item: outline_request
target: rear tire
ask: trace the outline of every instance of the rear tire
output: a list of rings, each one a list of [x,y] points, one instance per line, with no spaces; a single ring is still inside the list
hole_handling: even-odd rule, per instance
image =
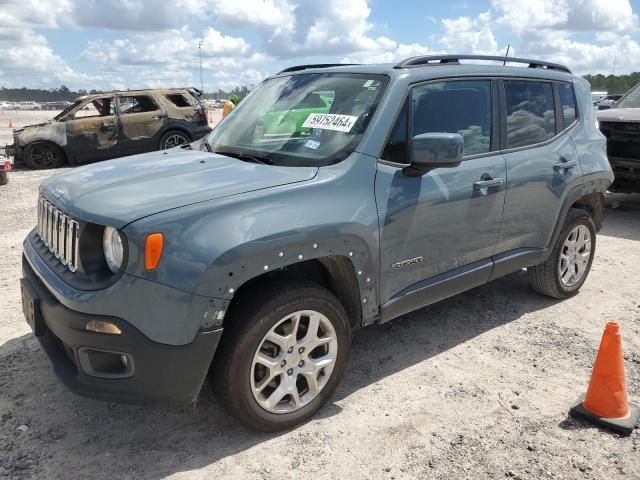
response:
[[[172,148],[187,144],[191,142],[191,140],[188,135],[181,131],[176,130],[172,130],[165,133],[161,138],[159,144],[159,149],[163,150]]]
[[[36,142],[30,144],[25,147],[23,155],[24,162],[27,167],[31,169],[37,170],[61,167],[65,161],[64,151],[56,144],[49,142]]]
[[[596,241],[596,231],[594,222],[586,211],[579,209],[570,209],[560,234],[549,257],[545,262],[527,269],[531,287],[538,292],[551,297],[560,299],[575,295],[586,280],[590,270],[595,253]]]
[[[0,186],[5,185],[8,183],[8,175],[6,171],[0,171]]]
[[[341,303],[331,292],[307,280],[276,287],[259,288],[241,298],[233,308],[231,316],[225,319],[225,332],[213,363],[210,376],[213,390],[227,410],[240,421],[252,429],[269,432],[287,429],[307,420],[318,411],[336,389],[347,365],[350,350],[351,336],[347,315]],[[310,329],[313,318],[315,331]]]

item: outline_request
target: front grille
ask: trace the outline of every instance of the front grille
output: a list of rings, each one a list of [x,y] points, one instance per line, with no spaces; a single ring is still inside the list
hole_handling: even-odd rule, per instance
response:
[[[72,272],[77,271],[78,261],[78,247],[79,223],[62,212],[42,197],[39,196],[37,212],[37,226],[36,233],[43,242],[50,252],[54,254],[56,258]]]
[[[607,139],[607,153],[609,157],[616,157],[636,160],[640,160],[640,122],[603,122],[600,122],[600,129]]]

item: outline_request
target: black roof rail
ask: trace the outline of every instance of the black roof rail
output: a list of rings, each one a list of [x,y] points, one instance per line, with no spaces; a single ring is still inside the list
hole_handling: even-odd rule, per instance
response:
[[[329,63],[325,64],[313,64],[301,65],[289,67],[277,73],[279,74],[300,71],[308,69],[325,68],[354,65],[359,65],[352,63]]]
[[[461,60],[475,60],[496,61],[518,63],[528,64],[528,68],[540,68],[571,73],[571,71],[567,66],[559,64],[536,60],[513,57],[496,56],[474,55],[428,55],[424,56],[417,56],[408,58],[400,62],[393,67],[396,69],[419,67],[433,65],[459,64]]]

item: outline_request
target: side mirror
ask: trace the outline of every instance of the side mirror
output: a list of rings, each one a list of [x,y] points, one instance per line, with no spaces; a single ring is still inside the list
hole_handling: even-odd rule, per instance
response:
[[[409,149],[409,154],[410,166],[403,168],[403,173],[408,176],[420,176],[425,174],[429,171],[438,168],[450,168],[458,166],[462,162],[463,148],[463,139],[460,134],[446,133],[425,133],[416,136],[411,139]]]

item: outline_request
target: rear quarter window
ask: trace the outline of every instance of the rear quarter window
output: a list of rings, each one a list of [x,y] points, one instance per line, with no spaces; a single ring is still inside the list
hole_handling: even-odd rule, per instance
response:
[[[169,94],[164,96],[168,100],[174,105],[178,107],[185,107],[196,106],[197,102],[191,95],[183,94]]]
[[[559,84],[558,88],[564,125],[564,129],[568,127],[577,119],[576,108],[574,90],[572,85],[566,84]]]
[[[506,100],[506,126],[507,148],[521,147],[540,143],[555,137],[555,116],[552,84],[550,82],[517,80],[506,80],[504,84]]]

